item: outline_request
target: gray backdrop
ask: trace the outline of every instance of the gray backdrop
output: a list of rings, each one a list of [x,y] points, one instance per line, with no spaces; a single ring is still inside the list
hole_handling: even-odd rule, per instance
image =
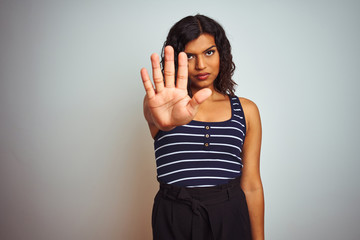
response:
[[[284,1],[129,1],[79,1],[9,0],[0,2],[0,158],[0,240],[80,240],[151,239],[150,219],[152,202],[157,186],[152,141],[142,114],[142,101],[144,94],[139,72],[141,67],[150,68],[149,56],[153,52],[159,53],[169,28],[182,17],[199,13],[205,14],[217,20],[224,26],[233,48],[234,59],[237,67],[234,78],[238,84],[237,94],[251,99],[257,104],[261,112],[263,128],[263,144],[261,158],[261,171],[265,194],[267,239],[360,239],[359,176],[358,142],[360,107],[359,87],[360,67],[360,2],[339,0]]]

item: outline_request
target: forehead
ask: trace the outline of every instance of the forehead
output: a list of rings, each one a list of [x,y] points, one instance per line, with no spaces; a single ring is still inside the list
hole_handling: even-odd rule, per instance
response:
[[[185,47],[185,52],[188,53],[201,53],[210,47],[214,45],[216,45],[215,42],[215,40],[213,36],[209,34],[201,34],[199,37],[187,43]]]

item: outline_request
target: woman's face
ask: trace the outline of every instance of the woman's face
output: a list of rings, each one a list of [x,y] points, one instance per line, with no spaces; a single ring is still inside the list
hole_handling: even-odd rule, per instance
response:
[[[188,76],[191,81],[190,86],[192,90],[199,90],[206,87],[214,90],[213,84],[219,73],[220,65],[220,56],[218,51],[216,47],[215,40],[213,36],[209,34],[202,34],[197,38],[187,43],[185,47],[185,52],[188,57]]]

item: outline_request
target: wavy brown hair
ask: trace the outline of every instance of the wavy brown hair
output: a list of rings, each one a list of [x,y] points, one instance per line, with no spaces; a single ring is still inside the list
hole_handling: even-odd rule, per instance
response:
[[[187,43],[197,38],[202,34],[206,33],[211,35],[214,37],[216,46],[219,52],[220,58],[220,68],[219,73],[214,82],[214,86],[215,90],[223,94],[227,94],[234,96],[236,83],[232,79],[233,74],[235,69],[235,65],[232,60],[231,46],[223,28],[218,22],[204,15],[198,14],[194,16],[188,16],[175,23],[170,30],[162,48],[161,61],[162,70],[164,70],[164,50],[167,45],[174,47],[175,57],[175,72],[177,77],[178,63],[178,54],[184,50]],[[191,97],[192,95],[190,85],[190,79],[188,79],[188,92]]]

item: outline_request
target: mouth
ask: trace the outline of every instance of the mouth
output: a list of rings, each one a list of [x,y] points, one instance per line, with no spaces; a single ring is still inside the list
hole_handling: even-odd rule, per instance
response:
[[[211,74],[207,73],[199,73],[201,74],[197,74],[195,77],[200,80],[206,80],[209,76]]]

